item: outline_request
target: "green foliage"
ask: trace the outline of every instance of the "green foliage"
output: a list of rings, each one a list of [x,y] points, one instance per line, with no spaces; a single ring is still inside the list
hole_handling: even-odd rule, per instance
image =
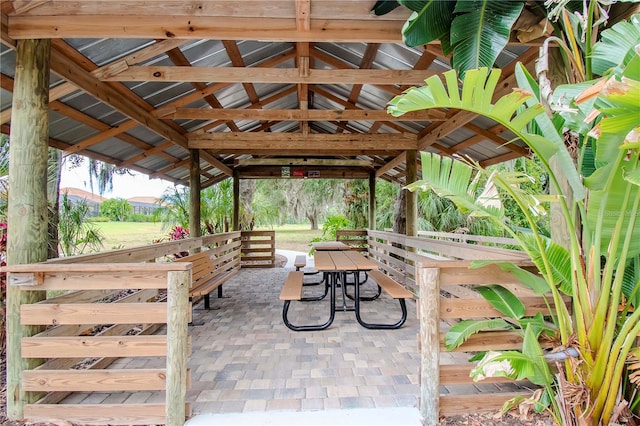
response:
[[[544,285],[532,275],[519,271],[524,283],[540,294],[546,287],[553,304],[553,328],[549,328],[542,317],[524,318],[520,307],[505,289],[491,288],[481,290],[482,294],[502,315],[510,317],[509,325],[524,332],[522,350],[485,354],[478,377],[493,374],[528,379],[545,387],[538,408],[551,404],[556,417],[570,423],[595,426],[618,423],[620,407],[629,406],[633,416],[640,416],[640,392],[637,379],[638,363],[629,368],[628,357],[639,352],[637,337],[640,331],[638,255],[640,251],[640,179],[640,145],[637,141],[640,128],[640,51],[612,46],[619,64],[606,68],[605,76],[584,85],[563,87],[551,96],[555,103],[545,107],[535,95],[544,93],[522,65],[515,69],[520,88],[492,103],[499,71],[469,70],[459,92],[455,72],[444,73],[445,84],[437,77],[428,79],[423,87],[411,89],[391,102],[388,110],[395,115],[426,108],[452,108],[471,111],[500,123],[536,153],[540,166],[557,196],[551,196],[537,186],[526,188],[525,183],[533,181],[529,169],[486,169],[468,159],[458,160],[426,153],[422,157],[422,181],[410,185],[411,190],[431,190],[451,200],[464,211],[491,220],[519,241],[539,269]],[[539,220],[547,203],[557,205],[568,225],[566,247],[551,241],[542,233]],[[486,319],[461,323],[451,328],[448,347],[454,347],[479,330],[498,327],[502,320]],[[506,224],[504,203],[498,201],[510,198],[530,228],[530,232],[522,233]],[[611,42],[623,43],[622,30],[614,29],[615,37],[605,30],[601,41],[592,48],[596,52],[606,52]],[[544,352],[538,342],[538,334],[553,329],[559,351]],[[565,144],[566,128],[576,132],[580,151],[576,165]],[[595,154],[589,178],[581,179],[581,161],[591,149]],[[565,358],[555,362],[556,371],[552,371],[544,358],[557,352]],[[573,25],[576,18],[567,16],[565,33],[574,36],[579,33]],[[579,388],[585,396],[569,402],[561,396]],[[582,72],[588,77],[592,56],[585,55]],[[564,294],[571,296],[572,313],[568,311],[563,301]],[[560,167],[560,173],[550,166],[550,157],[555,157]],[[629,21],[636,30],[640,29],[640,18],[636,16]],[[551,121],[549,107],[561,111]],[[585,43],[576,53],[592,51]],[[595,10],[592,1],[585,16]],[[567,179],[568,187],[560,184],[562,178]],[[512,264],[510,271],[519,270]]]
[[[189,189],[186,187],[175,187],[166,189],[160,198],[161,207],[154,212],[154,216],[156,220],[163,223],[163,229],[170,229],[175,226],[180,226],[184,228],[189,228],[189,214],[190,210],[189,197]]]
[[[131,205],[127,200],[120,198],[115,198],[106,200],[100,204],[100,211],[101,215],[109,218],[110,220],[123,222],[128,220],[131,215],[133,211],[133,207]]]
[[[92,216],[87,218],[87,221],[93,223],[109,222],[110,220],[108,217],[104,216]]]
[[[326,218],[323,225],[322,236],[311,239],[311,243],[315,242],[324,241],[335,241],[337,237],[337,231],[344,229],[355,229],[352,222],[344,216],[338,215],[331,215]],[[311,249],[309,253],[313,253],[313,249]]]
[[[63,256],[70,256],[99,251],[102,247],[103,235],[94,225],[87,221],[89,210],[87,203],[83,201],[73,205],[68,199],[66,193],[62,198],[60,205],[58,228],[59,234],[59,248]]]
[[[135,213],[130,216],[128,220],[132,222],[137,222],[141,223],[146,222],[155,222],[155,219],[153,215],[143,214],[139,213]]]
[[[344,197],[345,205],[345,214],[349,221],[352,223],[353,229],[366,229],[368,227],[369,201],[369,185],[367,180],[359,179],[354,180],[349,180],[345,182],[345,193]]]
[[[371,10],[377,15],[384,15],[401,5],[413,11],[402,29],[403,42],[410,47],[422,46],[439,39],[444,55],[452,54],[451,59],[452,65],[462,77],[467,70],[482,67],[491,67],[508,42],[514,24],[521,13],[526,2],[522,1],[463,0],[455,1],[427,0],[388,0],[376,2]]]

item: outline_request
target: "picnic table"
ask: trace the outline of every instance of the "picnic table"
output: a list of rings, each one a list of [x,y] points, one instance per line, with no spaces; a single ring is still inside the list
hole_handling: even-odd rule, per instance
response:
[[[387,276],[378,270],[378,263],[357,252],[346,250],[332,250],[319,250],[314,255],[314,263],[315,269],[326,274],[326,283],[330,296],[330,313],[329,318],[325,323],[314,325],[293,325],[288,318],[288,308],[292,300],[309,301],[315,301],[325,298],[302,298],[302,274],[298,271],[291,272],[281,294],[281,299],[285,301],[283,309],[283,319],[286,326],[295,331],[323,330],[331,325],[335,317],[337,287],[341,287],[342,297],[342,305],[337,308],[343,311],[355,311],[356,321],[365,328],[374,329],[393,329],[401,327],[406,320],[407,313],[405,299],[413,297],[410,292]],[[401,319],[395,323],[387,324],[371,323],[362,319],[360,312],[360,302],[364,300],[375,300],[380,294],[381,289],[394,298],[399,300],[402,313]],[[361,283],[359,277],[361,271],[379,272],[374,280],[378,290],[377,295],[366,298],[360,296],[360,287]],[[347,273],[354,273],[354,294],[351,298],[347,293]],[[354,299],[353,306],[347,306],[347,299]],[[291,290],[295,287],[295,291]]]

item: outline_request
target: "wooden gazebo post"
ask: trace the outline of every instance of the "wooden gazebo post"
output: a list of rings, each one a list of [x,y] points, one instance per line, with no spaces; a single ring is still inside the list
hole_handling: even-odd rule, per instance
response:
[[[201,193],[200,170],[200,151],[197,149],[190,149],[190,199],[190,210],[189,225],[190,237],[198,237],[202,236],[201,221]]]
[[[406,191],[405,197],[406,221],[406,236],[417,236],[417,192]],[[406,184],[408,185],[417,181],[417,150],[406,150]]]
[[[240,230],[239,215],[240,217],[240,199],[239,201],[240,193],[240,180],[238,172],[234,170],[233,175],[233,204],[232,221],[233,231],[236,231]]]
[[[376,213],[375,209],[376,199],[376,174],[372,171],[369,175],[369,230],[376,230]]]
[[[24,39],[17,42],[12,116],[11,121],[8,213],[7,265],[42,262],[47,259],[48,226],[47,185],[48,136],[49,128],[48,109],[51,43],[50,39],[42,40]],[[43,362],[38,359],[21,359],[21,338],[40,332],[40,326],[21,326],[20,321],[20,305],[34,303],[46,298],[45,291],[20,291],[19,287],[7,285],[7,413],[10,419],[17,420],[24,417],[24,404],[34,402],[40,395],[24,392],[21,383],[22,371],[33,368]]]

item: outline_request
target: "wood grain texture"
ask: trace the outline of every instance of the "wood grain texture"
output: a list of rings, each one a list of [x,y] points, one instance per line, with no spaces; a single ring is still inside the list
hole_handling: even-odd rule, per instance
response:
[[[127,369],[89,370],[45,370],[39,369],[23,372],[23,386],[26,391],[43,391],[47,392],[58,391],[106,392],[125,391],[164,390],[166,383],[166,369],[139,369],[135,370]]]

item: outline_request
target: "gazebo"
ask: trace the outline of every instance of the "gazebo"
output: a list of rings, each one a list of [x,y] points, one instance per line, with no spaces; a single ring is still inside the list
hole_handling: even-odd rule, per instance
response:
[[[426,78],[450,69],[450,62],[436,43],[411,49],[401,42],[401,29],[410,12],[402,7],[380,17],[370,13],[374,0],[115,1],[3,1],[1,8],[1,71],[0,131],[11,135],[11,184],[21,188],[10,195],[11,227],[9,265],[31,264],[46,260],[46,157],[48,147],[93,158],[190,187],[192,208],[192,235],[199,237],[199,190],[231,177],[235,187],[234,231],[239,230],[237,197],[240,179],[293,178],[369,179],[370,189],[369,224],[374,229],[376,178],[404,184],[418,180],[418,152],[423,151],[467,155],[486,166],[529,154],[527,149],[500,126],[466,112],[444,111],[413,112],[398,118],[386,114],[386,103],[412,85],[421,85]],[[519,27],[530,34],[520,42],[516,33],[495,64],[504,70],[496,95],[508,93],[515,84],[513,72],[517,61],[531,67],[538,55],[539,37],[535,22]],[[154,269],[169,285],[169,316],[175,320],[186,304],[186,292],[179,289],[189,269],[127,264],[126,273],[134,274]],[[179,425],[184,418],[184,376],[184,348],[178,346],[172,369],[167,371],[168,397],[183,394],[174,407],[167,407],[167,423]],[[48,275],[106,273],[94,264],[70,268],[62,262],[52,269],[13,269],[17,284],[41,285]],[[12,289],[8,304],[10,333],[27,333],[17,318],[19,307],[43,297]],[[416,235],[416,194],[406,194],[407,238]],[[19,395],[9,414],[19,419],[25,402]],[[113,262],[146,260],[157,252],[136,256],[130,253]],[[168,327],[183,340],[185,317]],[[9,385],[15,392],[22,369],[11,376]],[[9,354],[9,362],[21,363],[19,353]],[[421,244],[406,243],[409,251]],[[400,244],[391,238],[387,244]]]

